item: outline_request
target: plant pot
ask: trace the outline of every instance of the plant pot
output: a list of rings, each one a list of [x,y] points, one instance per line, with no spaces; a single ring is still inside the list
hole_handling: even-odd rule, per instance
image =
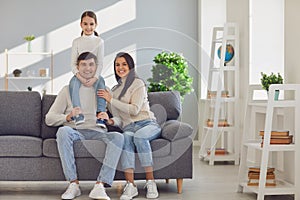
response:
[[[279,98],[279,90],[275,90],[274,100],[276,100],[276,102]]]
[[[279,98],[279,90],[275,90],[274,99],[276,102]],[[269,93],[268,91],[268,95],[269,97]]]

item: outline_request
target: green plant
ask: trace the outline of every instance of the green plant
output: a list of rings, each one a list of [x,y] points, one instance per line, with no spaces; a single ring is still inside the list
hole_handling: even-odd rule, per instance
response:
[[[29,41],[31,41],[35,39],[35,36],[33,35],[27,35],[29,36],[25,36],[24,39],[24,40]]]
[[[272,84],[281,84],[283,83],[283,79],[281,75],[279,74],[281,73],[277,73],[277,75],[272,72],[270,75],[264,74],[266,73],[261,72],[261,77],[262,75],[261,82],[262,88],[266,90],[267,91],[269,91],[269,86]]]
[[[188,73],[188,64],[185,58],[181,55],[177,53],[173,52],[168,53],[163,51],[155,56],[154,59],[155,64],[152,69],[152,78],[149,78],[150,85],[148,87],[148,92],[161,91],[175,91],[173,90],[179,91],[182,99],[183,99],[184,95],[189,93],[193,91],[192,86],[192,82],[193,80]]]

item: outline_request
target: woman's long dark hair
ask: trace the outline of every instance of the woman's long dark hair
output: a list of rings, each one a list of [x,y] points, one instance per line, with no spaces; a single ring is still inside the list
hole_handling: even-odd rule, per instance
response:
[[[124,87],[121,92],[118,98],[120,100],[123,95],[124,97],[124,95],[135,79],[138,78],[135,71],[135,66],[133,58],[127,53],[123,52],[121,52],[117,54],[115,59],[114,62],[114,69],[115,77],[118,83],[113,89],[114,90],[120,86],[121,84],[121,77],[118,76],[116,72],[116,59],[122,57],[125,59],[129,67],[130,72],[129,73],[126,79]]]
[[[83,18],[87,16],[93,18],[94,19],[96,24],[99,24],[97,22],[97,18],[96,14],[92,11],[85,11],[81,16],[81,23],[83,19]],[[94,35],[97,36],[99,36],[99,34],[95,31],[94,30]],[[83,30],[81,33],[81,37],[83,34]]]

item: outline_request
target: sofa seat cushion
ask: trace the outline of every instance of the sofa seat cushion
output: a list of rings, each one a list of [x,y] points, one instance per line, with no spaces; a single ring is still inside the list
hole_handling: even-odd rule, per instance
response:
[[[104,158],[106,148],[106,144],[104,142],[95,140],[85,140],[83,141],[75,141],[74,144],[74,150],[75,154],[74,154],[76,158],[88,158],[93,157],[100,158]],[[56,139],[52,138],[50,138],[43,141],[43,155],[47,157],[54,157],[58,158],[59,156],[58,150],[57,147]]]
[[[40,138],[29,136],[20,136],[13,135],[9,136],[1,136],[0,139],[0,157],[38,157],[42,156],[42,139]]]
[[[74,143],[74,147],[75,157],[80,158],[89,158],[93,157],[100,158],[104,158],[105,155],[106,145],[105,143],[101,141],[91,140],[85,140],[83,141],[77,141]],[[168,140],[159,138],[152,141],[151,142],[151,146],[153,153],[153,157],[163,157],[169,155],[170,155],[171,150],[170,149],[170,143]],[[43,155],[47,157],[54,157],[58,159],[59,155],[57,147],[56,139],[50,138],[43,141]]]

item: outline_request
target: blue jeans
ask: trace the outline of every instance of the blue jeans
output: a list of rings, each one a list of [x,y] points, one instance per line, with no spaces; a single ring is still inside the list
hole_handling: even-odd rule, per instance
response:
[[[135,148],[136,150],[142,167],[146,167],[153,166],[152,150],[151,148],[150,141],[157,138],[161,135],[161,127],[157,123],[152,120],[144,120],[129,124],[124,128],[124,142],[123,151],[121,157],[121,165],[123,169],[135,168]]]
[[[117,132],[110,132],[102,131],[102,132],[89,129],[74,130],[73,128],[66,126],[59,128],[57,132],[57,140],[56,138],[59,153],[63,169],[64,175],[68,181],[77,180],[77,175],[75,162],[74,151],[73,147],[74,141],[83,140],[99,140],[105,142],[107,146],[106,147],[105,157],[99,174],[96,180],[111,185],[113,181],[115,174],[116,169],[120,156],[122,152],[122,148],[124,141],[123,135]]]
[[[79,90],[81,86],[81,83],[79,79],[75,76],[73,76],[69,84],[69,90],[72,103],[74,108],[77,107],[81,107],[80,99],[79,94]],[[106,100],[103,98],[101,98],[96,95],[97,99],[97,113],[100,112],[105,112],[106,110]],[[106,89],[105,86],[105,82],[102,76],[99,76],[97,81],[93,86],[96,92],[100,89]]]

